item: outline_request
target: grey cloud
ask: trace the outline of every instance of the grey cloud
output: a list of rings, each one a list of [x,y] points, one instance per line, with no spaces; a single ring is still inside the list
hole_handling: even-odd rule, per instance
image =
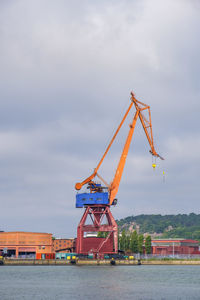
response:
[[[137,126],[118,194],[119,204],[112,212],[119,218],[131,213],[172,213],[198,211],[199,188],[198,183],[199,145],[200,141],[199,128],[199,38],[200,8],[197,1],[180,0],[163,2],[157,0],[129,1],[37,1],[13,0],[0,3],[0,133],[0,201],[5,211],[2,222],[2,229],[10,230],[14,228],[46,231],[69,235],[73,234],[82,211],[74,209],[75,199],[74,183],[88,176],[96,165],[121,117],[122,113],[129,103],[129,96],[131,89],[135,92],[138,99],[150,105],[152,110],[152,118],[155,141],[158,151],[167,158],[164,164],[159,163],[158,171],[151,173],[151,158],[148,153],[149,148],[141,126]],[[112,179],[128,128],[128,121],[112,151],[102,168],[101,173],[108,181]],[[162,183],[162,169],[166,170],[166,184]]]

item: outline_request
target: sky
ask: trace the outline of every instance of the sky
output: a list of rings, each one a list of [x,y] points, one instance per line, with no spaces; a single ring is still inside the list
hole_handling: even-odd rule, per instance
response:
[[[157,214],[200,213],[199,204],[200,127],[199,122],[200,100],[200,38],[200,2],[196,0],[170,0],[166,1],[152,0],[111,0],[107,1],[81,0],[68,1],[64,0],[0,0],[0,201],[1,213],[0,230],[9,231],[35,231],[52,233],[57,237],[75,237],[77,226],[84,210],[75,208],[75,183],[83,180],[91,174],[95,168],[130,102],[130,91],[134,92],[137,99],[151,106],[153,132],[156,151],[166,159],[162,162],[157,159],[157,168],[153,170],[149,146],[139,121],[136,127],[119,189],[117,206],[112,208],[112,213],[116,219],[139,214]],[[117,140],[99,172],[108,182],[112,181],[128,130],[130,121],[134,114],[133,109]]]

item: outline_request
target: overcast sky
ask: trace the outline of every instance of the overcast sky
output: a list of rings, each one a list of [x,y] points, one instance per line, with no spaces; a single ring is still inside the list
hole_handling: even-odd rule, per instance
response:
[[[112,209],[113,215],[117,218],[140,214],[155,214],[200,213],[199,191],[200,137],[199,129],[200,95],[200,2],[196,0],[123,0],[104,1],[82,0],[0,0],[0,191],[0,206],[1,210],[0,229],[8,232],[17,230],[50,232],[59,237],[75,237],[77,225],[83,213],[83,209],[75,209],[75,183],[88,177],[96,166],[122,116],[130,102],[130,92],[134,91],[137,99],[151,106],[153,129],[156,151],[166,158],[164,162],[157,161],[158,166],[154,172],[147,141],[140,124],[137,124],[118,194],[118,206]],[[112,180],[129,127],[127,122],[112,150],[99,172],[108,182]],[[163,169],[167,175],[163,183]]]

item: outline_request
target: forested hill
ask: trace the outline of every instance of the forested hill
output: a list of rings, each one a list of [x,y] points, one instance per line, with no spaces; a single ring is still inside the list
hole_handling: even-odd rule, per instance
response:
[[[130,216],[123,219],[117,220],[119,227],[120,232],[124,229],[127,231],[131,231],[136,229],[140,234],[148,233],[153,234],[156,238],[156,236],[164,238],[178,238],[196,239],[200,240],[200,214],[190,213],[192,214],[164,215],[146,215]]]

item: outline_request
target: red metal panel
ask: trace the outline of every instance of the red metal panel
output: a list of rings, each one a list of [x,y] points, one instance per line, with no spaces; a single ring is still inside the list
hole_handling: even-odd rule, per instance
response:
[[[43,254],[39,253],[36,253],[36,259],[41,259],[41,255]]]
[[[55,259],[55,253],[51,253],[51,259]]]
[[[103,244],[100,251],[102,253],[108,253],[113,252],[113,242],[110,238],[106,243],[106,239],[105,238],[89,237],[87,238],[83,238],[83,246],[82,250],[84,254],[90,253],[97,252],[97,249]]]
[[[89,252],[93,252],[94,254],[113,253],[118,253],[118,239],[117,224],[112,215],[109,206],[105,205],[91,205],[86,208],[81,220],[78,226],[77,230],[76,253],[88,254]],[[105,238],[99,238],[95,237],[89,238],[84,238],[84,233],[88,232],[108,232],[108,236]],[[88,216],[92,219],[92,224],[85,224]],[[103,222],[103,219],[106,219],[106,221]]]

